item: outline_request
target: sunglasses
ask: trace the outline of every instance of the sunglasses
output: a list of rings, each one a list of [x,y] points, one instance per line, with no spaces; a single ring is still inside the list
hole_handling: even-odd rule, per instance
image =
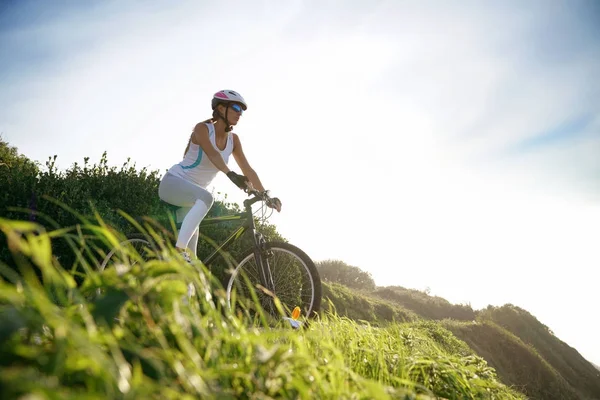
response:
[[[243,112],[243,111],[242,107],[238,104],[233,104],[232,106],[231,104],[231,109],[232,109],[236,112],[240,113],[241,115]]]

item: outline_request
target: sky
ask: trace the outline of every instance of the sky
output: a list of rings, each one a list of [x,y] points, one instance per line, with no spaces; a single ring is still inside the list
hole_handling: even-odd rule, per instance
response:
[[[42,163],[54,154],[63,170],[87,156],[95,163],[106,150],[110,164],[120,165],[129,157],[140,167],[164,171],[179,161],[194,124],[209,117],[211,94],[222,89],[233,89],[244,95],[249,107],[234,131],[240,136],[245,154],[267,188],[282,200],[284,210],[270,218],[281,234],[316,260],[340,259],[371,273],[378,285],[397,285],[422,290],[476,308],[511,303],[526,309],[590,361],[600,364],[599,321],[600,207],[600,3],[596,1],[340,1],[320,0],[199,2],[195,1],[85,1],[0,0],[0,134],[23,154]],[[216,197],[241,202],[245,196],[222,174],[211,185]]]

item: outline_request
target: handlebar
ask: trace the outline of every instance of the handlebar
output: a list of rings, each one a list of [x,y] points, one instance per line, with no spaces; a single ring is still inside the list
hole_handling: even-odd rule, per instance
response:
[[[267,191],[262,192],[255,189],[253,187],[249,182],[248,184],[248,188],[245,192],[254,197],[245,200],[244,203],[245,206],[250,206],[255,203],[259,201],[265,201],[269,206],[272,199],[269,195]]]
[[[280,201],[276,198],[270,197],[267,190],[261,192],[253,188],[251,184],[248,184],[248,188],[247,188],[246,192],[253,197],[244,201],[244,205],[248,210],[255,203],[260,201],[264,201],[267,206],[274,209],[280,210],[281,205]]]

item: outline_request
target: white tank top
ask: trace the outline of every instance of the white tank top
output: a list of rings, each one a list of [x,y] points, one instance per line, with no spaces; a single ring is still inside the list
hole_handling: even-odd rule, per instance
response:
[[[172,166],[168,172],[194,183],[204,188],[208,186],[216,176],[219,170],[210,160],[200,146],[191,142],[189,148],[181,162]],[[225,148],[221,150],[216,146],[214,125],[211,123],[204,123],[208,127],[209,139],[213,146],[221,155],[226,165],[234,148],[232,133],[229,131]]]

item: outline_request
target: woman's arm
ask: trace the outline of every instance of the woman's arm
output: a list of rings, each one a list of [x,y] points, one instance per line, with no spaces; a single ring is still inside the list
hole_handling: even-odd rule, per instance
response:
[[[227,174],[230,170],[227,166],[223,159],[221,155],[214,147],[209,138],[208,127],[203,123],[198,123],[195,127],[192,136],[192,142],[200,146],[211,162],[221,171]]]
[[[265,189],[262,184],[257,174],[250,165],[244,154],[240,140],[237,134],[233,133],[234,146],[233,153],[232,153],[235,159],[243,174],[247,177],[254,188],[260,191],[264,191]]]
[[[242,171],[245,176],[247,177],[254,188],[260,191],[264,191],[265,189],[256,173],[250,165],[245,156],[242,148],[240,140],[237,134],[233,134],[234,148],[232,153],[238,165]],[[272,198],[270,202],[266,203],[271,207],[274,208],[280,213],[282,205],[281,202],[278,198]]]

